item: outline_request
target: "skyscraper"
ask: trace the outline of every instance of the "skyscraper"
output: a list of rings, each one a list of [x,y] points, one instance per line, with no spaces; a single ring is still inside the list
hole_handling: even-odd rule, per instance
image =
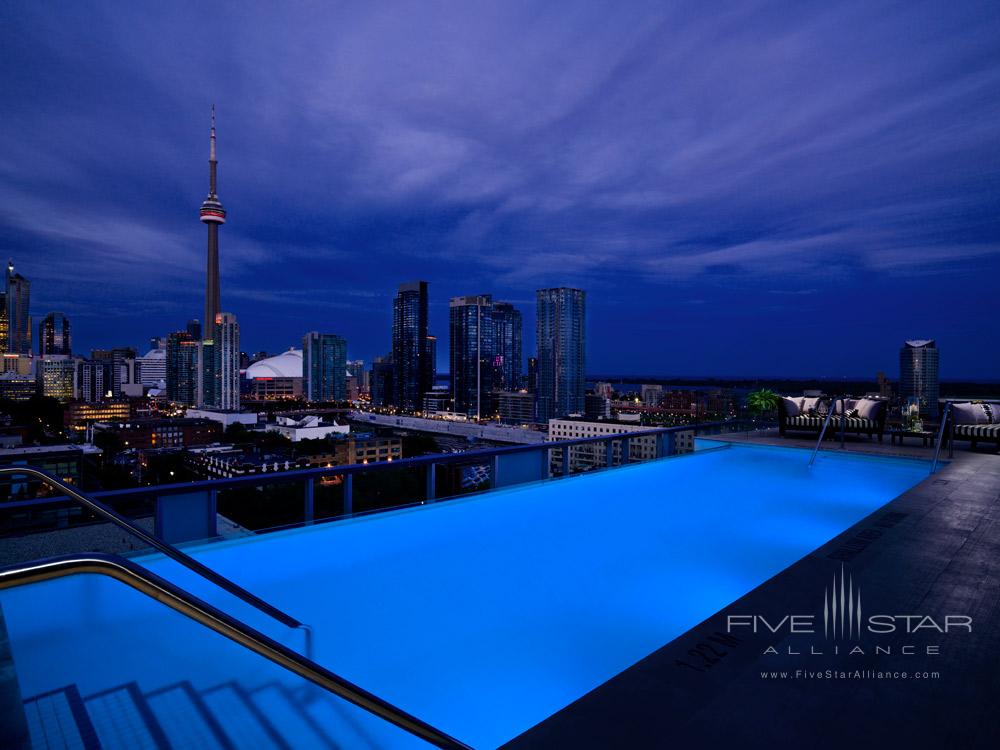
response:
[[[394,374],[395,370],[391,354],[384,357],[375,357],[370,376],[371,402],[373,406],[385,407],[392,404],[394,389]]]
[[[213,104],[211,122],[209,171],[210,175],[209,194],[200,207],[200,220],[208,226],[207,264],[205,310],[203,319],[206,328],[210,327],[221,310],[219,267],[218,232],[221,225],[225,223],[226,213],[217,195],[217,169],[215,119],[215,109]]]
[[[198,384],[199,369],[198,364],[199,345],[185,330],[168,334],[167,341],[166,371],[167,397],[170,401],[191,406],[197,405],[199,389]]]
[[[934,340],[907,340],[900,351],[900,397],[905,401],[911,398],[918,398],[921,416],[938,417],[939,381],[939,351]]]
[[[309,332],[303,338],[302,346],[303,358],[303,393],[308,401],[342,401],[346,399],[347,342],[341,337],[334,334],[323,334],[316,332]]]
[[[49,312],[39,325],[38,346],[38,352],[39,356],[60,355],[71,355],[70,324],[67,317],[62,312]]]
[[[13,261],[9,261],[6,276],[5,291],[7,326],[7,345],[4,353],[21,354],[31,354],[31,325],[29,312],[30,300],[30,282],[14,270]]]
[[[494,362],[495,374],[493,386],[496,390],[507,391],[514,391],[520,388],[522,369],[522,349],[523,329],[521,312],[508,302],[496,302],[493,306],[493,314],[495,334]]]
[[[212,331],[214,346],[215,375],[217,384],[214,407],[224,410],[240,410],[240,328],[235,315],[227,312],[220,312],[215,316]]]
[[[202,327],[201,322],[197,319],[192,319],[187,322],[186,328],[187,332],[196,340],[200,340],[202,337]],[[211,328],[211,324],[206,324],[206,331]]]
[[[213,324],[204,331],[205,337],[200,341],[195,341],[197,348],[197,387],[196,402],[205,408],[232,411],[240,409],[240,334],[239,325],[234,314],[223,312],[217,315]],[[194,340],[189,323],[187,337]]]
[[[428,298],[428,285],[426,281],[414,281],[400,284],[393,305],[393,349],[392,353],[394,369],[393,384],[395,405],[404,410],[415,411],[421,409],[423,394],[432,385],[426,381],[427,376]]]
[[[455,411],[479,418],[491,416],[490,394],[493,389],[494,359],[496,339],[493,315],[493,304],[491,295],[476,295],[451,298],[450,303],[450,367],[451,387]]]
[[[537,290],[536,334],[538,355],[537,388],[538,419],[542,421],[583,412],[585,407],[585,294],[583,290],[563,287]]]
[[[435,386],[437,375],[436,359],[437,355],[437,337],[429,334],[426,338],[424,364],[424,379],[427,389],[433,389]]]

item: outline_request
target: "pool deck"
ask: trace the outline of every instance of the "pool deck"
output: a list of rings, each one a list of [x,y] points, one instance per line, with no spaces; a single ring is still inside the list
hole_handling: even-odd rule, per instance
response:
[[[777,748],[795,746],[814,748],[1000,748],[1000,455],[970,451],[960,442],[953,459],[926,479],[729,606],[507,744],[506,750],[545,748]],[[939,628],[947,615],[972,617],[971,633],[959,626],[941,634],[925,619],[919,632],[905,633],[901,625],[894,634],[863,633],[858,639],[824,639],[822,620],[824,589],[842,569],[862,590],[866,613],[931,616]],[[738,627],[727,634],[728,615],[761,615],[774,625],[786,615],[814,615],[818,634],[757,631]],[[848,438],[847,451],[930,459],[934,449]],[[812,448],[814,440],[784,439],[773,434],[721,437],[728,441]],[[795,677],[796,671],[861,674],[854,678]],[[907,677],[869,677],[878,673],[907,673]],[[823,450],[839,450],[839,442],[827,442]],[[938,678],[916,678],[921,672],[938,673]],[[865,653],[849,654],[857,646]],[[841,653],[830,654],[836,643]]]

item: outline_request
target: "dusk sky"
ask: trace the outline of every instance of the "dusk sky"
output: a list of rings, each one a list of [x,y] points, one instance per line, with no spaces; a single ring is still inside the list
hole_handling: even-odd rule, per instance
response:
[[[206,234],[197,211],[206,194],[210,106],[218,106],[219,195],[230,216],[221,231],[222,307],[240,318],[244,350],[282,351],[312,329],[346,336],[351,356],[369,360],[391,348],[391,300],[399,281],[430,281],[432,333],[447,342],[448,297],[486,292],[519,305],[525,315],[525,356],[534,351],[534,291],[543,286],[576,285],[588,292],[588,373],[850,375],[898,374],[898,349],[905,338],[936,338],[942,351],[941,378],[999,378],[1000,369],[1000,4],[992,2],[627,2],[527,3],[165,3],[3,2],[0,14],[0,249],[31,282],[35,323],[50,310],[64,310],[73,324],[74,350],[144,343],[202,315]],[[448,369],[444,342],[438,367]]]

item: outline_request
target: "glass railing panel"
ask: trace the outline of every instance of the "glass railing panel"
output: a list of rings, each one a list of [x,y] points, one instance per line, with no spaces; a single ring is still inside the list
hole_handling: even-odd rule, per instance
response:
[[[0,591],[0,603],[22,700],[35,747],[52,747],[45,737],[95,734],[105,749],[166,746],[177,748],[425,748],[431,745],[340,698],[120,582],[102,575],[80,574]]]

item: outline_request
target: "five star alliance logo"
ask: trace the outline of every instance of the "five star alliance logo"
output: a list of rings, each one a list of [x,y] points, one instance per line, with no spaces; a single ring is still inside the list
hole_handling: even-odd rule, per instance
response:
[[[882,655],[899,654],[907,656],[919,653],[932,656],[940,653],[940,643],[927,643],[925,639],[899,643],[884,640],[885,637],[919,635],[930,636],[972,632],[973,617],[963,614],[898,614],[870,613],[873,608],[870,602],[862,608],[861,588],[843,564],[823,588],[822,607],[813,614],[788,612],[784,614],[729,614],[726,618],[726,634],[749,632],[773,639],[764,650],[764,654],[779,654],[779,644],[787,655]],[[814,636],[815,640],[791,640],[781,643],[787,636]],[[821,632],[825,642],[818,640]]]
[[[824,588],[823,611],[824,636],[828,638],[841,639],[845,638],[852,640],[860,638],[862,629],[861,586],[855,589],[852,575],[845,578],[845,570],[843,564],[839,576],[834,572],[832,586]]]

